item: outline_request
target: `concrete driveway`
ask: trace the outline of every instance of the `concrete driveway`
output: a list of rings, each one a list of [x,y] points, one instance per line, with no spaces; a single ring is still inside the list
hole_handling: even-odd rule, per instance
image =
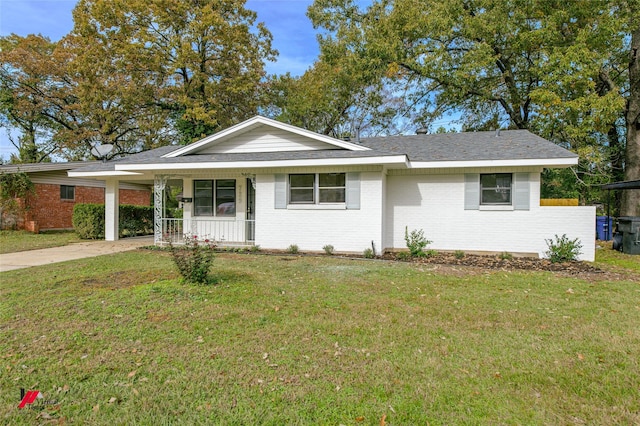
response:
[[[99,240],[101,241],[91,241],[76,243],[60,247],[19,252],[15,253],[0,254],[0,272],[60,262],[77,259],[93,257],[126,251],[133,250],[140,247],[154,245],[153,236],[142,236],[144,237],[126,238],[114,242]]]

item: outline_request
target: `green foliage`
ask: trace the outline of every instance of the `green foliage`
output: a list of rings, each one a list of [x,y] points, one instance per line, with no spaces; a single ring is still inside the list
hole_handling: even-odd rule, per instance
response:
[[[554,263],[569,261],[575,261],[581,253],[582,245],[578,237],[572,240],[568,238],[566,234],[564,234],[560,237],[556,234],[554,239],[546,239],[545,241],[548,247],[548,251],[545,252],[546,256]]]
[[[425,251],[423,257],[434,257],[438,256],[439,252],[437,250],[433,249],[428,249],[430,250]]]
[[[456,250],[454,253],[455,258],[458,259],[463,259],[465,256],[465,252],[460,250]]]
[[[29,197],[35,194],[34,185],[27,174],[21,172],[12,174],[6,173],[0,173],[0,228],[15,228],[21,218],[29,207]]]
[[[120,236],[127,236],[148,235],[153,233],[153,207],[146,206],[124,205],[119,205],[119,230]]]
[[[299,252],[299,248],[298,245],[294,244],[292,244],[287,248],[287,252],[291,254],[296,254]]]
[[[252,253],[257,253],[261,251],[261,249],[259,245],[254,245],[250,247],[249,251]]]
[[[401,251],[396,253],[396,259],[402,261],[408,261],[412,259],[412,257],[410,253],[405,251]]]
[[[185,236],[184,246],[169,245],[171,254],[174,262],[185,282],[192,284],[209,284],[209,274],[210,266],[213,260],[213,250],[216,246],[215,242],[207,239],[200,241],[197,236]]]
[[[366,248],[363,252],[363,257],[367,259],[371,259],[375,258],[375,254],[372,248]]]
[[[105,216],[105,208],[103,204],[92,204],[78,203],[74,207],[72,222],[74,228],[79,237],[83,239],[97,239],[104,238]],[[146,235],[153,233],[153,208],[148,206],[119,205],[119,237]]]
[[[29,177],[26,173],[21,172],[17,173],[0,173],[0,202],[5,203],[3,202],[17,198],[24,198],[30,195],[34,194],[34,185]]]
[[[409,234],[408,227],[405,227],[405,239],[406,245],[412,257],[426,257],[425,248],[433,242],[425,238],[424,234],[424,230],[412,230]]]
[[[623,168],[636,174],[640,167],[629,167],[630,161],[638,157],[637,138],[625,144],[625,130],[628,136],[637,127],[640,93],[638,60],[628,61],[636,46],[640,46],[637,20],[640,15],[638,1],[622,2],[575,1],[561,3],[544,1],[436,0],[398,0],[392,2],[377,0],[365,5],[355,0],[315,0],[308,13],[314,25],[325,30],[320,39],[322,58],[334,67],[367,77],[370,84],[392,84],[410,100],[408,109],[402,109],[402,115],[432,131],[438,127],[438,120],[459,114],[463,130],[491,130],[501,126],[530,130],[577,153],[581,158],[574,177],[568,176],[559,191],[579,191],[581,200],[588,203],[594,198],[589,185],[621,179]],[[636,109],[625,120],[625,106]],[[632,77],[633,63],[637,72]]]
[[[513,255],[510,253],[506,251],[505,251],[501,253],[500,252],[499,259],[504,260],[511,260],[513,259]]]
[[[105,206],[102,204],[77,203],[74,207],[72,219],[72,224],[79,237],[83,239],[97,239],[104,238],[105,220]]]
[[[109,0],[80,0],[73,11],[73,31],[56,43],[38,35],[0,37],[0,115],[7,117],[7,124],[19,133],[20,161],[40,161],[52,152],[69,159],[91,158],[90,149],[95,144],[113,144],[116,148],[110,157],[128,154],[168,144],[176,140],[188,142],[253,116],[263,101],[262,93],[265,62],[273,59],[277,53],[271,47],[271,35],[264,25],[256,22],[256,13],[245,8],[244,0],[213,0],[173,2],[170,6],[164,3],[139,0],[116,2]]]
[[[330,255],[332,255],[334,251],[334,246],[329,244],[323,246],[323,251],[324,249],[325,254]]]

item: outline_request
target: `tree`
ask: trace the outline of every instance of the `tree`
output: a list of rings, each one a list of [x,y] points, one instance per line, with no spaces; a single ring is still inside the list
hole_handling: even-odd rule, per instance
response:
[[[632,29],[631,40],[629,52],[629,78],[630,84],[625,113],[627,135],[626,144],[626,161],[625,180],[640,180],[640,4],[631,2],[631,8],[630,18]],[[629,190],[624,192],[622,196],[621,215],[630,216],[640,216],[640,190]]]
[[[386,80],[371,83],[369,79],[348,66],[348,59],[344,58],[333,66],[321,58],[300,77],[293,77],[289,74],[270,78],[268,94],[269,105],[265,110],[266,114],[281,121],[323,134],[339,138],[362,136],[372,136],[384,134],[399,134],[404,132],[402,114],[410,109],[405,102],[405,98],[395,93],[392,81]]]
[[[9,129],[17,129],[20,133],[16,139],[8,132],[9,139],[17,150],[17,156],[13,156],[12,163],[35,163],[49,160],[49,155],[56,151],[56,145],[50,141],[46,142],[52,126],[51,120],[43,113],[45,100],[42,94],[47,91],[49,80],[48,60],[55,48],[55,43],[44,37],[32,35],[24,38],[12,35],[0,38],[0,126]]]
[[[407,85],[420,122],[428,122],[449,113],[459,115],[463,129],[485,129],[495,127],[529,129],[580,153],[581,163],[572,173],[574,181],[582,182],[582,197],[589,197],[589,184],[607,182],[611,173],[622,170],[624,141],[619,130],[624,111],[624,94],[630,77],[621,62],[628,47],[628,8],[615,6],[612,2],[541,0],[513,0],[498,2],[491,0],[455,0],[444,2],[433,0],[378,0],[364,10],[357,7],[355,1],[317,0],[308,12],[314,24],[327,30],[321,39],[321,51],[329,62],[348,51],[354,66],[374,79],[390,77]]]
[[[138,100],[142,105],[158,107],[161,111],[170,113],[173,127],[179,132],[182,142],[189,142],[254,115],[261,100],[261,80],[264,76],[264,61],[273,59],[276,52],[271,49],[271,35],[262,24],[254,25],[257,14],[244,8],[245,0],[196,0],[180,1],[158,0],[151,1],[81,0],[74,10],[74,34],[80,37],[84,44],[101,47],[84,58],[83,62],[88,66],[96,62],[109,64],[124,80],[133,74],[143,80]]]
[[[13,34],[0,40],[3,48],[0,54],[3,66],[0,72],[0,106],[5,125],[20,131],[16,145],[19,158],[14,158],[12,162],[33,162],[48,161],[51,154],[70,160],[89,159],[92,146],[100,144],[113,144],[116,148],[111,155],[115,156],[139,151],[157,144],[169,143],[158,135],[166,129],[166,120],[155,119],[158,115],[138,102],[140,93],[145,87],[135,75],[124,76],[124,72],[118,72],[111,62],[92,62],[88,57],[102,46],[90,46],[78,36],[68,36],[55,44],[43,37],[32,35],[23,38]]]

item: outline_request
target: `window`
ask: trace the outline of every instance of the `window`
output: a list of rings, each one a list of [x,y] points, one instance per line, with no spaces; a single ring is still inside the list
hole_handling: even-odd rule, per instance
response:
[[[289,174],[289,204],[322,204],[345,203],[345,173],[321,173],[317,174]]]
[[[235,179],[221,179],[217,180],[198,180],[194,181],[194,216],[215,216],[224,217],[235,216],[236,196],[236,183]]]
[[[499,173],[497,174],[480,174],[480,205],[512,205],[512,174],[508,173]]]
[[[63,200],[71,200],[71,201],[75,200],[75,186],[61,185],[60,188],[60,199]]]

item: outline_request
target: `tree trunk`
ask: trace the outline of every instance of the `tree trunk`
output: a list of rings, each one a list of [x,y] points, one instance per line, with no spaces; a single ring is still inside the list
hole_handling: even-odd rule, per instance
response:
[[[631,43],[629,69],[629,75],[630,87],[626,113],[627,139],[625,166],[625,180],[640,180],[640,25],[633,29]],[[640,189],[623,190],[620,216],[640,216]]]

